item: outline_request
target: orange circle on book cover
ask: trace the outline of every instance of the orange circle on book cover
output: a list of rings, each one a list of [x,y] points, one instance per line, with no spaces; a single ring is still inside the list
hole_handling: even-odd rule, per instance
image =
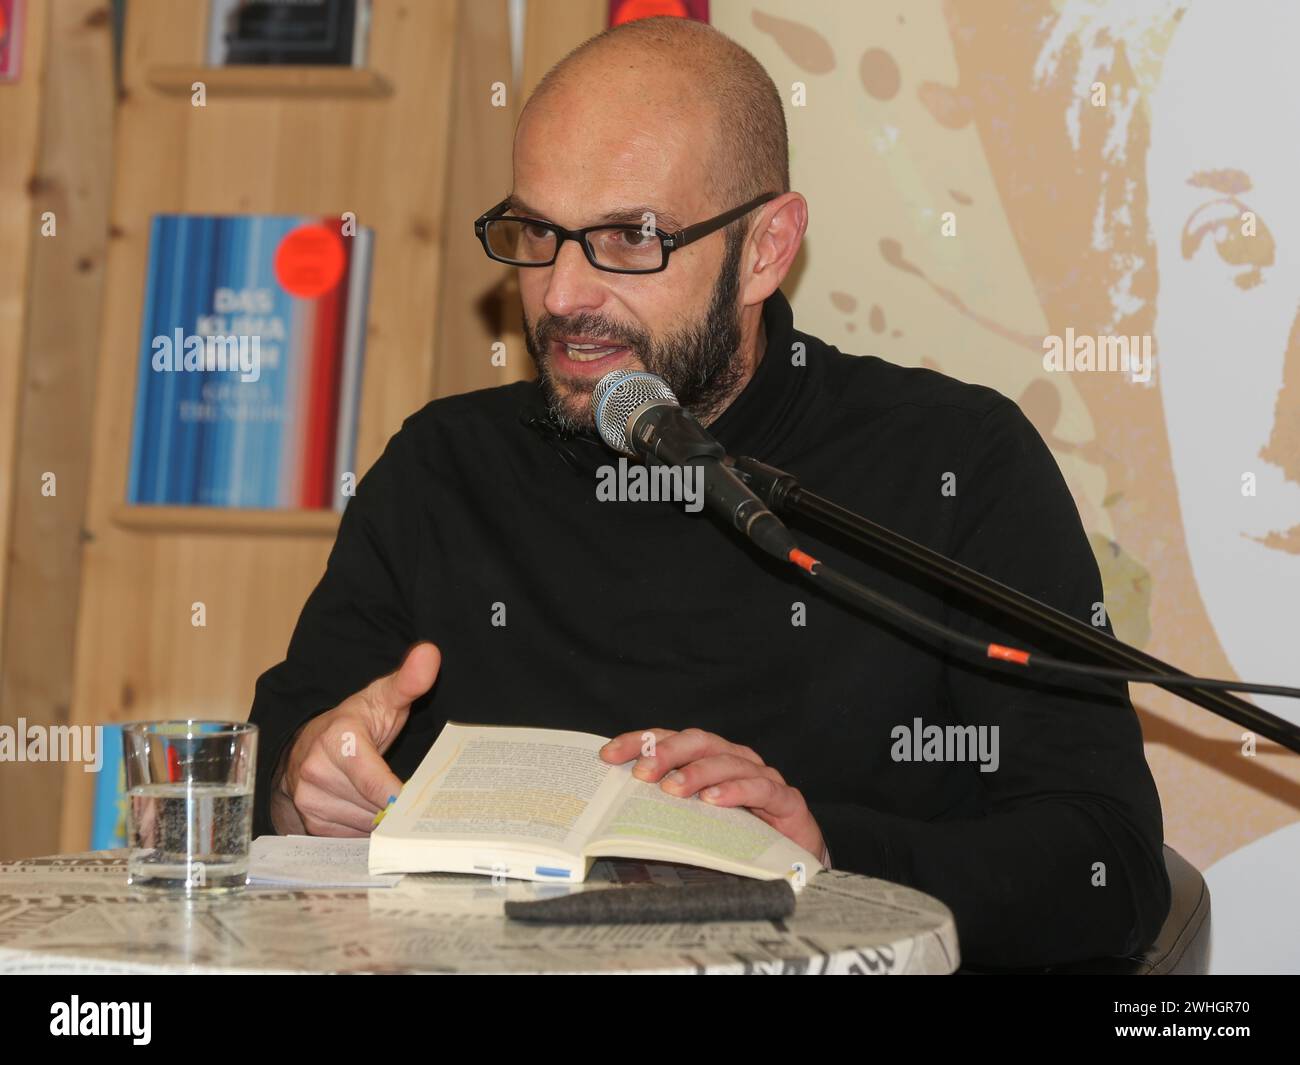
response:
[[[343,275],[346,259],[341,237],[325,225],[312,224],[300,226],[285,235],[275,252],[274,269],[278,283],[291,295],[306,299],[317,298],[333,289]]]

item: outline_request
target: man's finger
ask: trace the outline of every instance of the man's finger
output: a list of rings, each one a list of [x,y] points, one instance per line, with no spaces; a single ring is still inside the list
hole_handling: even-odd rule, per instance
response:
[[[742,779],[733,779],[710,787],[700,792],[699,799],[713,805],[729,807],[747,807],[766,821],[780,821],[803,813],[807,808],[800,791],[787,785],[779,784],[767,777],[751,777]]]
[[[647,734],[653,735],[656,748],[658,743],[675,734],[674,730],[661,728],[649,728],[641,730],[623,733],[610,740],[599,752],[603,760],[616,764],[622,763],[641,756],[642,749],[648,741]]]
[[[416,644],[408,653],[399,669],[375,681],[367,691],[368,699],[381,709],[392,712],[406,709],[416,700],[428,692],[436,680],[441,661],[440,651],[436,645],[427,641]]]
[[[690,728],[672,735],[658,743],[654,758],[640,758],[632,771],[636,778],[656,783],[668,772],[705,757],[728,754],[743,758],[758,766],[763,766],[763,761],[750,748],[730,742],[717,735],[695,728]]]
[[[709,787],[733,780],[753,778],[765,778],[779,785],[784,785],[785,781],[779,772],[772,767],[760,766],[745,758],[730,754],[724,754],[704,757],[667,773],[660,782],[661,788],[668,793],[682,797],[688,797]]]
[[[318,758],[305,761],[299,773],[298,779],[321,789],[359,807],[369,807],[372,818],[381,807],[373,803],[358,790],[343,767],[344,760],[354,756],[338,750],[333,758]]]
[[[374,815],[312,785],[304,785],[295,799],[295,804],[307,830],[311,835],[330,836],[360,836],[369,834]]]
[[[378,810],[386,807],[390,796],[398,795],[403,783],[392,771],[385,760],[373,747],[359,743],[354,754],[338,758],[336,762],[360,794]]]

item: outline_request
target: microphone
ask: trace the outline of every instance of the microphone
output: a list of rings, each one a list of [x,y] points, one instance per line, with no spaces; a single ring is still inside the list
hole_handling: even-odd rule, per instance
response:
[[[675,466],[696,465],[702,468],[705,504],[762,550],[783,562],[789,562],[798,545],[785,526],[725,462],[725,450],[679,402],[663,378],[645,371],[615,370],[601,378],[593,391],[591,403],[595,425],[603,441],[613,450],[648,462]]]

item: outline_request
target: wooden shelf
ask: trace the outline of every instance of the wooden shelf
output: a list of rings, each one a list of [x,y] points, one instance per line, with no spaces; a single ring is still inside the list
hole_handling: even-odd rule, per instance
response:
[[[348,98],[367,97],[381,98],[391,95],[392,85],[374,70],[339,66],[244,66],[214,67],[197,65],[151,67],[147,74],[147,81],[154,88],[166,94],[190,96],[194,82],[203,82],[208,95],[227,96]]]
[[[94,262],[106,255],[101,304],[93,308],[91,332],[98,340],[84,527],[91,537],[79,570],[79,609],[66,626],[75,661],[68,724],[170,715],[177,706],[233,713],[248,706],[254,679],[282,656],[306,601],[320,580],[342,516],[337,513],[127,504],[125,472],[130,468],[138,376],[123,369],[123,353],[138,352],[144,318],[151,218],[158,213],[331,215],[348,208],[377,233],[357,423],[354,473],[362,476],[412,410],[438,395],[504,383],[485,358],[477,375],[462,369],[435,392],[435,360],[430,352],[482,349],[505,336],[512,353],[524,350],[512,317],[501,326],[483,324],[474,301],[496,281],[490,259],[471,270],[448,248],[449,218],[473,217],[484,187],[508,184],[515,107],[485,108],[485,71],[510,72],[510,37],[505,0],[407,0],[374,4],[368,67],[206,67],[201,59],[210,21],[210,0],[131,0],[120,57],[125,96],[111,114],[111,208],[106,210],[122,239],[101,240]],[[593,31],[560,14],[579,7],[593,26],[603,26],[609,4],[596,0],[566,0],[546,6],[547,49],[530,62],[539,73]],[[64,768],[62,804],[54,811],[64,851],[82,849],[90,831],[94,779],[73,763]],[[83,18],[64,12],[65,66],[89,46]],[[57,113],[47,153],[58,156],[84,129]],[[68,700],[66,671],[50,669],[51,686],[32,695],[57,708]],[[99,11],[104,0],[62,0],[26,8]],[[25,189],[35,165],[15,147],[15,187]],[[0,790],[0,839],[14,820],[4,804],[21,786]],[[210,115],[189,107],[193,82],[205,85]],[[203,602],[207,626],[191,626],[186,608]],[[92,90],[74,81],[71,108]],[[0,234],[0,267],[9,267],[8,242]],[[463,282],[455,292],[442,291],[450,275]],[[0,151],[3,170],[11,158],[7,140]],[[13,223],[27,233],[26,208]],[[0,198],[0,230],[10,221]],[[95,144],[96,160],[110,146]],[[0,437],[9,425],[0,411]]]
[[[287,510],[181,506],[119,504],[112,512],[112,521],[118,526],[135,531],[158,533],[201,533],[247,535],[286,535],[334,537],[341,514],[332,510]]]

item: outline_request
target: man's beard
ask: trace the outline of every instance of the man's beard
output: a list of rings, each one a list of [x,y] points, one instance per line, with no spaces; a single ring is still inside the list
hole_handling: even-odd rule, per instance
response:
[[[538,381],[554,422],[564,431],[577,432],[593,428],[590,396],[596,383],[566,379],[562,395],[552,375],[548,348],[551,341],[565,335],[600,336],[627,348],[646,370],[663,378],[683,406],[704,422],[711,421],[734,395],[745,373],[740,349],[741,329],[738,301],[739,267],[744,238],[735,239],[728,233],[724,260],[703,319],[656,343],[646,331],[627,327],[590,312],[562,318],[544,315],[534,327],[524,318],[525,343],[538,371]]]

